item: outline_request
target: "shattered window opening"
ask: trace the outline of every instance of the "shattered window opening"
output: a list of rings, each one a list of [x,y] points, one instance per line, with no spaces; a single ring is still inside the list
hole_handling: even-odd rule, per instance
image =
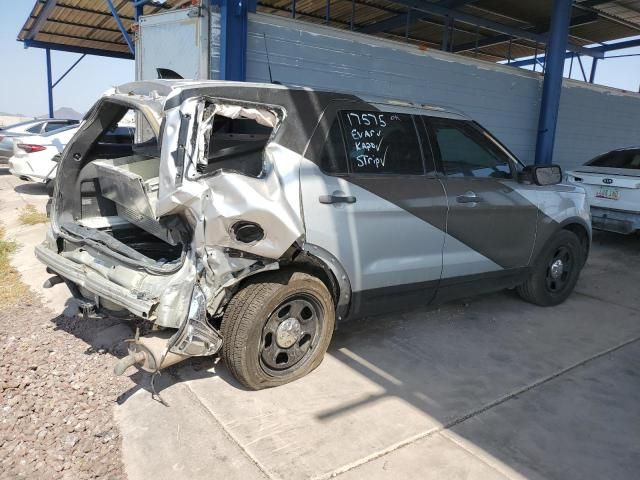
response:
[[[270,109],[236,105],[210,103],[206,105],[201,117],[201,124],[199,141],[200,145],[200,154],[198,155],[197,172],[203,176],[213,175],[221,170],[231,171],[258,178],[263,173],[263,160],[265,148],[273,136],[281,117]]]

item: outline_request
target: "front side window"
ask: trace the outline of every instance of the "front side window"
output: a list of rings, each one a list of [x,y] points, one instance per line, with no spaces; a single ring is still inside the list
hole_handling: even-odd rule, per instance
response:
[[[439,150],[444,172],[448,177],[504,178],[512,177],[510,163],[508,157],[476,126],[471,121],[434,118],[428,120],[433,129]]]
[[[342,111],[340,115],[345,141],[350,173],[355,174],[389,174],[420,175],[424,173],[421,150],[418,137],[412,116],[408,114],[374,111]]]

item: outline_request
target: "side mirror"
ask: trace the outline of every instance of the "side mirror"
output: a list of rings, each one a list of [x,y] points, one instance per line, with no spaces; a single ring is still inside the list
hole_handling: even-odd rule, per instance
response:
[[[523,172],[534,183],[541,186],[558,184],[562,182],[562,170],[560,166],[556,165],[529,165],[531,166],[526,166]]]

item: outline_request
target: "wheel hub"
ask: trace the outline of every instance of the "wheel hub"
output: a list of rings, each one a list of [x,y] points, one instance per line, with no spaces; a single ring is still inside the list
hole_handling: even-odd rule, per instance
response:
[[[293,317],[290,317],[281,322],[277,328],[276,333],[276,343],[281,348],[288,348],[295,344],[301,336],[302,330],[299,320]]]
[[[564,272],[564,264],[562,260],[561,259],[557,259],[551,264],[550,271],[551,277],[556,280],[560,278]]]

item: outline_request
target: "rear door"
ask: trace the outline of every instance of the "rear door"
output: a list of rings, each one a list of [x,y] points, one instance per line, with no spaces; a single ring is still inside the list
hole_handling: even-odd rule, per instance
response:
[[[433,158],[425,138],[418,134],[413,114],[374,107],[368,104],[342,102],[327,109],[313,135],[301,165],[301,186],[307,242],[325,249],[337,258],[348,274],[353,293],[351,314],[358,315],[380,313],[415,303],[428,303],[432,298],[440,279],[446,217],[446,200],[442,185],[435,175]]]
[[[448,288],[457,289],[459,285],[468,283],[466,293],[475,293],[500,287],[505,281],[508,286],[511,276],[520,276],[529,263],[535,240],[538,209],[536,205],[517,192],[518,184],[514,179],[516,166],[509,154],[475,123],[462,119],[423,117],[430,132],[448,201],[447,236],[443,252],[442,297],[446,297]]]

